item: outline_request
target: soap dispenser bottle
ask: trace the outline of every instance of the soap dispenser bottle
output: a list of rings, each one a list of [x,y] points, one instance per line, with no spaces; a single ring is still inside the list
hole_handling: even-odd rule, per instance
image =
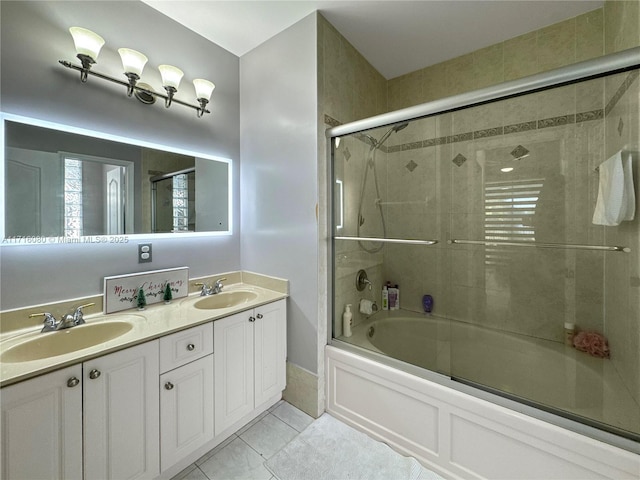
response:
[[[347,304],[342,317],[343,321],[343,337],[350,337],[352,334],[351,328],[352,324],[352,319],[351,304]]]

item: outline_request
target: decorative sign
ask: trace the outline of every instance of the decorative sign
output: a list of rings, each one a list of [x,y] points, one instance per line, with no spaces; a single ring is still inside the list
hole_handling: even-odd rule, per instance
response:
[[[137,307],[137,299],[139,288],[143,289],[147,304],[162,303],[167,284],[169,283],[173,299],[188,296],[189,267],[178,267],[169,269],[107,277],[104,278],[104,313],[106,314]]]

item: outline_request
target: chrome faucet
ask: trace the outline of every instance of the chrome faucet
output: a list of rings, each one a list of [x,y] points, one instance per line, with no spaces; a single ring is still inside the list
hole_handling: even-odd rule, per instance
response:
[[[46,312],[42,313],[30,314],[29,318],[40,316],[44,316],[45,318],[43,327],[41,331],[42,333],[70,328],[85,323],[82,309],[91,306],[95,305],[95,303],[90,303],[76,307],[73,313],[69,313],[62,316],[61,320],[57,322],[54,316],[50,313]]]
[[[215,281],[213,285],[209,285],[201,282],[195,283],[196,286],[201,286],[202,288],[199,296],[206,296],[220,293],[224,286],[222,282],[227,280],[225,276],[225,278],[221,278]]]
[[[47,312],[31,314],[30,313],[29,318],[32,318],[40,316],[44,316],[45,318],[41,332],[42,333],[53,331],[57,329],[58,324],[55,318],[52,314]]]

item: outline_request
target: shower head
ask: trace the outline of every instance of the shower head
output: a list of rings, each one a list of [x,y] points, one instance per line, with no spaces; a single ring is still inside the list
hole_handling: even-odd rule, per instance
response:
[[[378,148],[383,145],[383,144],[389,137],[392,133],[397,132],[407,127],[410,124],[407,122],[402,122],[404,123],[397,124],[391,127],[381,138],[373,147]]]

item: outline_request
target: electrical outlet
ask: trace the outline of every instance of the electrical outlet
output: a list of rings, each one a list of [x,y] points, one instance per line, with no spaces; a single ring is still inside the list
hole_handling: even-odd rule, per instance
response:
[[[145,244],[138,244],[138,263],[148,263],[152,262],[152,244],[147,243]]]

